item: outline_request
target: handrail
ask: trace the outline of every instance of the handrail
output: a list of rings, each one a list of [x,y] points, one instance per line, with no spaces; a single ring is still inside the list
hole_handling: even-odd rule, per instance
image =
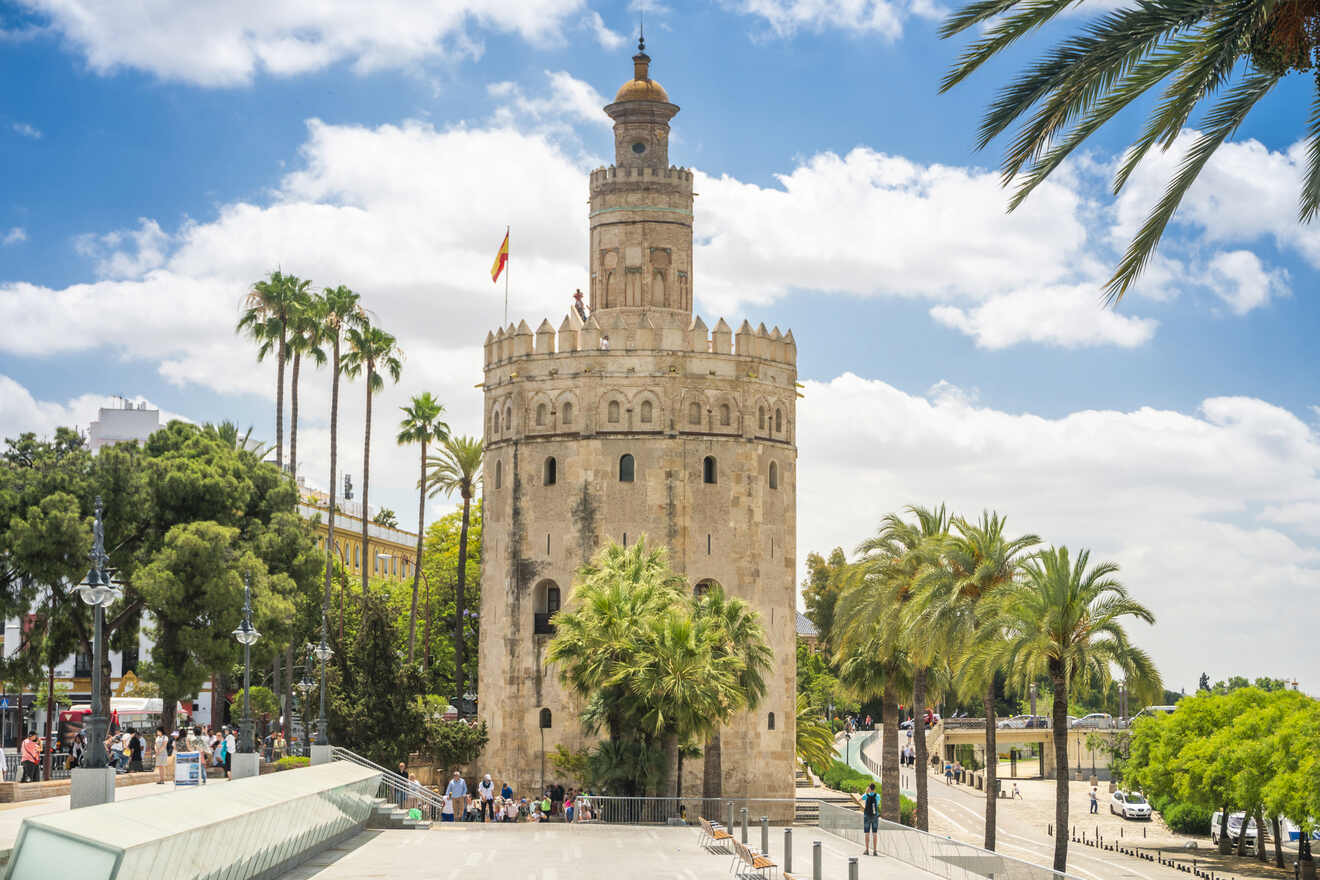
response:
[[[444,797],[419,784],[415,786],[411,780],[394,771],[389,770],[346,748],[332,746],[331,751],[332,760],[343,760],[377,771],[381,774],[381,784],[392,791],[423,802],[430,806],[444,808]]]

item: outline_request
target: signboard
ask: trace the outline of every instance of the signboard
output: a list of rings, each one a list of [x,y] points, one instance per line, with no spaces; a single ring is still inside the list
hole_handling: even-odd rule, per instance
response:
[[[202,780],[203,767],[200,752],[175,752],[175,786],[195,786],[200,784]]]

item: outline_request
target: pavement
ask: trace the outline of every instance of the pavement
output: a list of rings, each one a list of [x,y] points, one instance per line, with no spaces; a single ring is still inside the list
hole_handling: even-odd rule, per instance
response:
[[[433,880],[466,880],[473,877],[552,880],[692,880],[730,877],[732,852],[712,852],[699,847],[699,829],[612,825],[514,824],[435,825],[429,831],[365,831],[283,875],[282,880],[362,880],[411,876]],[[817,828],[794,827],[794,874],[811,877],[812,841],[821,840],[823,879],[847,880],[848,858],[860,856],[856,846]],[[921,880],[935,876],[885,857],[858,857],[858,877],[862,880]],[[770,856],[783,868],[784,828],[770,829]],[[753,830],[748,843],[759,850],[759,831]]]

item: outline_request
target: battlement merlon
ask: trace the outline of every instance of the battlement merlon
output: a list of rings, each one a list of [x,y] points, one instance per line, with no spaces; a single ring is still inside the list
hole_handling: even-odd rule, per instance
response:
[[[735,334],[722,317],[711,331],[698,315],[684,325],[686,315],[673,310],[612,309],[592,316],[584,323],[574,311],[567,314],[557,329],[545,318],[534,332],[525,320],[487,334],[484,349],[484,367],[487,371],[525,360],[540,360],[552,356],[589,355],[610,358],[642,353],[653,355],[694,353],[724,355],[789,367],[796,374],[796,343],[791,330],[782,333],[777,326],[768,331],[763,323],[754,329],[745,319]]]
[[[693,173],[690,169],[673,166],[662,169],[651,167],[634,167],[610,165],[598,168],[590,173],[590,187],[593,192],[614,182],[625,181],[634,183],[640,180],[668,181],[680,185],[686,185],[686,189],[690,192],[693,180]]]

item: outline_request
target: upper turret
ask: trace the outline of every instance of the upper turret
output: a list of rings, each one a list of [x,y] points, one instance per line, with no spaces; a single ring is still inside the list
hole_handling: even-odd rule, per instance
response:
[[[633,58],[635,76],[620,87],[613,103],[605,107],[605,111],[614,121],[615,145],[615,164],[620,167],[635,167],[663,169],[668,167],[667,149],[668,145],[669,121],[679,111],[679,107],[669,102],[669,96],[663,87],[649,76],[650,57],[644,52],[644,39],[639,39],[638,52]]]

